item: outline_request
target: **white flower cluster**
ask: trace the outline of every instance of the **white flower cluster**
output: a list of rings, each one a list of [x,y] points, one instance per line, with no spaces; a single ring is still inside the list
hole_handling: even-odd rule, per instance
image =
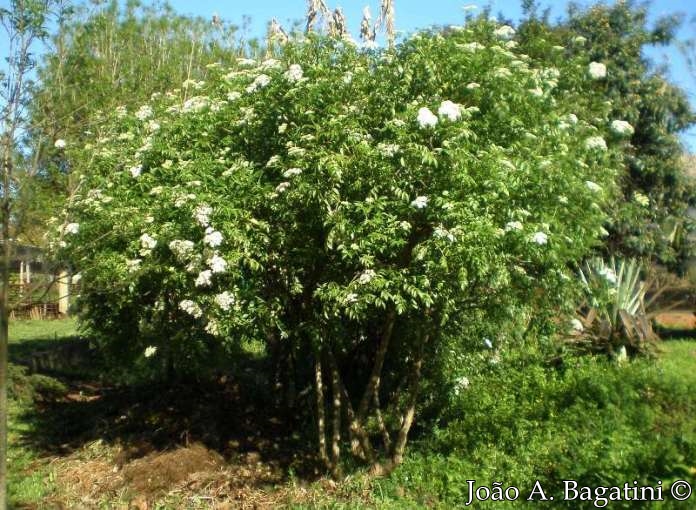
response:
[[[462,109],[460,105],[449,100],[442,101],[438,109],[438,114],[443,117],[451,121],[456,121],[460,119],[462,115]],[[428,107],[423,107],[418,110],[417,118],[416,120],[421,128],[428,128],[435,127],[437,124],[439,119]]]
[[[194,247],[194,242],[187,240],[173,240],[168,245],[170,249],[174,254],[178,260],[183,261],[187,260],[193,255]]]
[[[607,69],[604,63],[592,62],[589,65],[588,71],[591,78],[595,80],[599,80],[605,78],[607,74]]]
[[[140,176],[142,172],[142,166],[134,166],[130,168],[129,167],[129,172],[133,178],[136,178]]]
[[[523,226],[521,222],[517,221],[511,221],[506,224],[505,229],[504,227],[505,232],[510,232],[514,230],[519,231],[523,230]]]
[[[410,205],[415,208],[418,209],[422,209],[426,208],[428,204],[428,200],[429,200],[427,196],[418,196],[417,198],[412,201]]]
[[[281,62],[276,59],[270,58],[265,60],[260,64],[261,69],[267,70],[276,69],[280,67],[281,66]]]
[[[464,376],[458,378],[455,382],[454,387],[454,392],[455,396],[460,395],[461,391],[466,389],[470,387],[470,382],[468,378]]]
[[[439,226],[434,229],[434,236],[439,239],[446,239],[451,242],[455,242],[455,238],[454,234],[450,231],[441,226]]]
[[[144,105],[139,108],[139,109],[135,114],[136,118],[142,121],[144,121],[153,116],[153,112],[152,108],[148,105]]]
[[[294,82],[300,81],[303,77],[303,71],[302,67],[298,64],[292,64],[289,68],[284,74],[285,78],[289,81]]]
[[[205,204],[200,204],[194,211],[193,216],[200,226],[204,227],[208,227],[210,222],[210,215],[212,214],[213,210],[209,205]]]
[[[195,194],[191,193],[187,193],[189,194],[180,194],[174,198],[174,206],[178,208],[180,208],[184,206],[187,202],[195,200],[197,198]]]
[[[204,87],[205,83],[204,81],[198,81],[191,79],[186,79],[182,84],[182,88],[186,89],[191,88],[198,90],[199,90]]]
[[[461,116],[461,106],[449,100],[443,101],[438,109],[438,114],[442,117],[446,117],[449,121],[454,121],[458,120]]]
[[[585,148],[589,150],[600,151],[607,151],[607,146],[606,141],[600,136],[594,136],[586,139],[585,142]]]
[[[221,332],[219,324],[217,321],[210,319],[212,320],[209,320],[205,327],[205,331],[209,334],[213,336],[220,336]]]
[[[231,307],[235,304],[235,298],[233,294],[229,291],[225,291],[216,295],[214,299],[216,304],[224,311],[229,311]]]
[[[548,242],[548,235],[543,232],[540,231],[533,233],[530,239],[533,242],[539,245],[546,245]]]
[[[144,357],[149,358],[155,355],[157,351],[157,347],[155,346],[149,346],[145,349],[144,353]]]
[[[204,96],[193,96],[185,101],[182,106],[181,111],[185,113],[194,112],[194,113],[202,111],[209,106],[210,102],[208,97]]]
[[[593,192],[599,192],[603,189],[598,184],[592,181],[586,181],[585,184],[588,189]]]
[[[142,263],[141,259],[127,259],[126,261],[126,265],[128,272],[133,272],[137,271],[140,267],[141,261]]]
[[[212,285],[212,270],[205,270],[200,272],[195,281],[195,285],[198,287],[208,287]]]
[[[282,182],[275,188],[275,192],[278,193],[282,193],[286,191],[290,186],[290,183],[288,182]]]
[[[396,144],[382,143],[377,144],[377,149],[380,153],[386,157],[392,157],[397,154],[400,150],[400,146]]]
[[[224,273],[227,268],[227,264],[226,260],[216,253],[207,260],[207,263],[213,273]]]
[[[494,33],[495,36],[500,39],[507,40],[511,39],[515,35],[516,31],[511,26],[507,25],[503,25],[495,30]]]
[[[283,177],[288,178],[290,178],[301,174],[302,173],[302,169],[298,168],[290,168],[283,173]]]
[[[255,78],[255,79],[246,89],[247,93],[252,93],[260,89],[266,87],[270,83],[271,79],[267,74],[261,74]]]
[[[195,318],[200,318],[202,315],[202,311],[199,305],[191,300],[182,300],[179,304],[179,308],[190,315]]]
[[[417,121],[420,127],[423,128],[433,127],[437,124],[438,120],[437,116],[432,113],[427,107],[423,107],[418,110]]]
[[[611,124],[611,130],[616,134],[622,136],[630,136],[634,134],[634,130],[633,126],[629,123],[625,121],[621,120],[614,120]]]
[[[204,237],[203,242],[207,245],[214,248],[219,246],[222,244],[223,238],[222,234],[219,231],[213,230],[211,226],[206,229],[206,233]]]
[[[64,149],[66,146],[66,141],[62,139],[57,139],[54,143],[54,147],[58,149]]]
[[[66,234],[78,234],[80,225],[77,223],[67,223],[62,229],[63,233]]]
[[[358,283],[363,285],[369,283],[376,275],[375,271],[371,269],[366,269],[368,270],[363,271],[358,278]]]
[[[155,248],[157,244],[157,240],[152,237],[149,234],[145,233],[139,237],[140,243],[142,248],[147,250],[151,250]]]
[[[460,44],[456,45],[461,49],[468,52],[473,52],[485,49],[486,47],[480,43],[478,42],[470,42],[472,43]]]

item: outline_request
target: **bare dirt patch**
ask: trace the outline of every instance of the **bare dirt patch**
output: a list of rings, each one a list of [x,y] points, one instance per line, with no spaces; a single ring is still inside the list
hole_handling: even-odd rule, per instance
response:
[[[109,508],[148,510],[153,508],[272,509],[300,503],[309,504],[330,494],[340,498],[341,486],[328,479],[322,479],[316,484],[289,482],[286,475],[276,464],[263,461],[258,452],[248,452],[227,460],[215,451],[198,443],[164,452],[152,452],[142,457],[121,463],[126,457],[122,448],[97,444],[87,445],[68,456],[56,458],[54,462],[57,490],[50,502],[52,508],[97,508],[107,504]],[[345,498],[355,498],[355,492],[346,491]],[[370,500],[365,488],[362,495],[365,502]]]
[[[696,313],[689,311],[676,311],[674,312],[667,312],[659,315],[654,319],[659,327],[674,330],[680,330],[689,331],[696,330]]]
[[[303,500],[311,493],[291,482],[290,473],[296,473],[299,485],[306,486],[318,478],[312,453],[303,450],[301,436],[305,428],[300,418],[292,414],[277,414],[268,397],[256,390],[250,392],[244,381],[232,377],[219,380],[119,388],[88,382],[67,381],[67,390],[59,397],[37,401],[32,417],[34,426],[23,439],[52,466],[55,477],[55,490],[45,504],[52,508],[133,508],[149,510],[155,508],[276,508],[286,506],[289,501]]]
[[[195,444],[189,447],[183,447],[172,451],[152,453],[125,465],[122,471],[124,480],[130,489],[134,489],[136,493],[146,495],[155,495],[173,488],[186,481],[192,476],[201,473],[215,473],[223,468],[224,460],[218,453],[208,449],[200,444]]]

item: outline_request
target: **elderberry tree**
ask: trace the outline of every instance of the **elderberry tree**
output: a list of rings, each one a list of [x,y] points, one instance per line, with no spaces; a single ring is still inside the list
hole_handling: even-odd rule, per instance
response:
[[[313,383],[318,455],[336,475],[344,445],[379,472],[401,462],[423,382],[424,368],[446,349],[459,355],[475,348],[460,332],[476,320],[497,327],[531,302],[540,315],[558,305],[572,281],[572,267],[601,239],[605,205],[612,199],[624,142],[608,103],[586,91],[605,77],[605,66],[581,56],[570,59],[549,43],[542,62],[518,51],[513,28],[481,19],[438,33],[420,32],[389,50],[362,49],[347,41],[313,35],[276,47],[275,58],[262,61],[239,59],[234,66],[210,65],[206,80],[190,80],[134,110],[119,108],[106,117],[88,145],[67,144],[66,153],[81,177],[62,218],[55,219],[52,245],[58,257],[70,262],[82,274],[81,317],[105,348],[131,363],[172,371],[196,370],[246,338],[259,339],[285,353],[288,363],[280,363],[287,379]],[[453,384],[459,376],[454,368],[448,376]]]

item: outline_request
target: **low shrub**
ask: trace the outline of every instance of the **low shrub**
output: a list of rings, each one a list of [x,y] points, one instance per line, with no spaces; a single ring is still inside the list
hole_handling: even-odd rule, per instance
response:
[[[641,486],[655,486],[660,479],[666,492],[671,482],[677,479],[693,479],[696,463],[696,429],[692,418],[696,412],[696,380],[663,362],[646,359],[618,365],[604,357],[571,357],[550,365],[541,351],[506,353],[496,365],[475,360],[469,364],[468,386],[453,394],[448,412],[435,425],[435,433],[424,435],[408,460],[381,489],[389,500],[403,494],[424,504],[435,501],[448,508],[464,506],[468,499],[467,479],[488,487],[495,481],[520,488],[522,505],[538,479],[548,495],[556,495],[552,507],[593,508],[592,503],[562,502],[563,480],[576,480],[579,486],[618,486],[635,481]],[[663,508],[688,508],[688,502],[681,503],[666,499]],[[631,502],[613,502],[611,508],[632,508]],[[501,503],[489,501],[476,508],[498,508]]]

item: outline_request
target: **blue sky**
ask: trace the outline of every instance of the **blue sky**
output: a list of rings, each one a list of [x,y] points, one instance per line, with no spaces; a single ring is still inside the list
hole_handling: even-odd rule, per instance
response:
[[[235,0],[231,1],[217,0],[169,0],[177,12],[210,18],[215,13],[225,20],[242,26],[243,16],[250,16],[249,36],[265,34],[266,23],[274,16],[285,26],[290,26],[293,20],[302,20],[306,9],[306,0]],[[521,17],[520,0],[495,0],[478,2],[474,0],[395,0],[397,29],[406,33],[433,25],[461,24],[464,19],[464,5],[492,6],[493,14],[502,13],[505,17],[517,20]],[[688,73],[684,59],[675,47],[650,50],[647,55],[658,64],[668,64],[670,80],[686,90],[696,110],[696,78]],[[374,18],[378,12],[379,0],[325,0],[330,8],[341,6],[347,16],[352,33],[357,34],[362,8],[366,5],[370,5]],[[650,6],[650,15],[654,18],[663,14],[682,13],[686,22],[696,16],[696,0],[656,0]],[[564,16],[567,1],[553,1],[540,0],[543,7],[551,5],[552,18]],[[696,128],[682,138],[692,152],[696,152]],[[685,23],[678,36],[683,39],[695,37],[694,24]],[[7,44],[4,34],[0,34],[0,58],[7,54]],[[586,6],[597,2],[578,0],[577,4]],[[0,0],[0,7],[8,7],[10,0]]]

